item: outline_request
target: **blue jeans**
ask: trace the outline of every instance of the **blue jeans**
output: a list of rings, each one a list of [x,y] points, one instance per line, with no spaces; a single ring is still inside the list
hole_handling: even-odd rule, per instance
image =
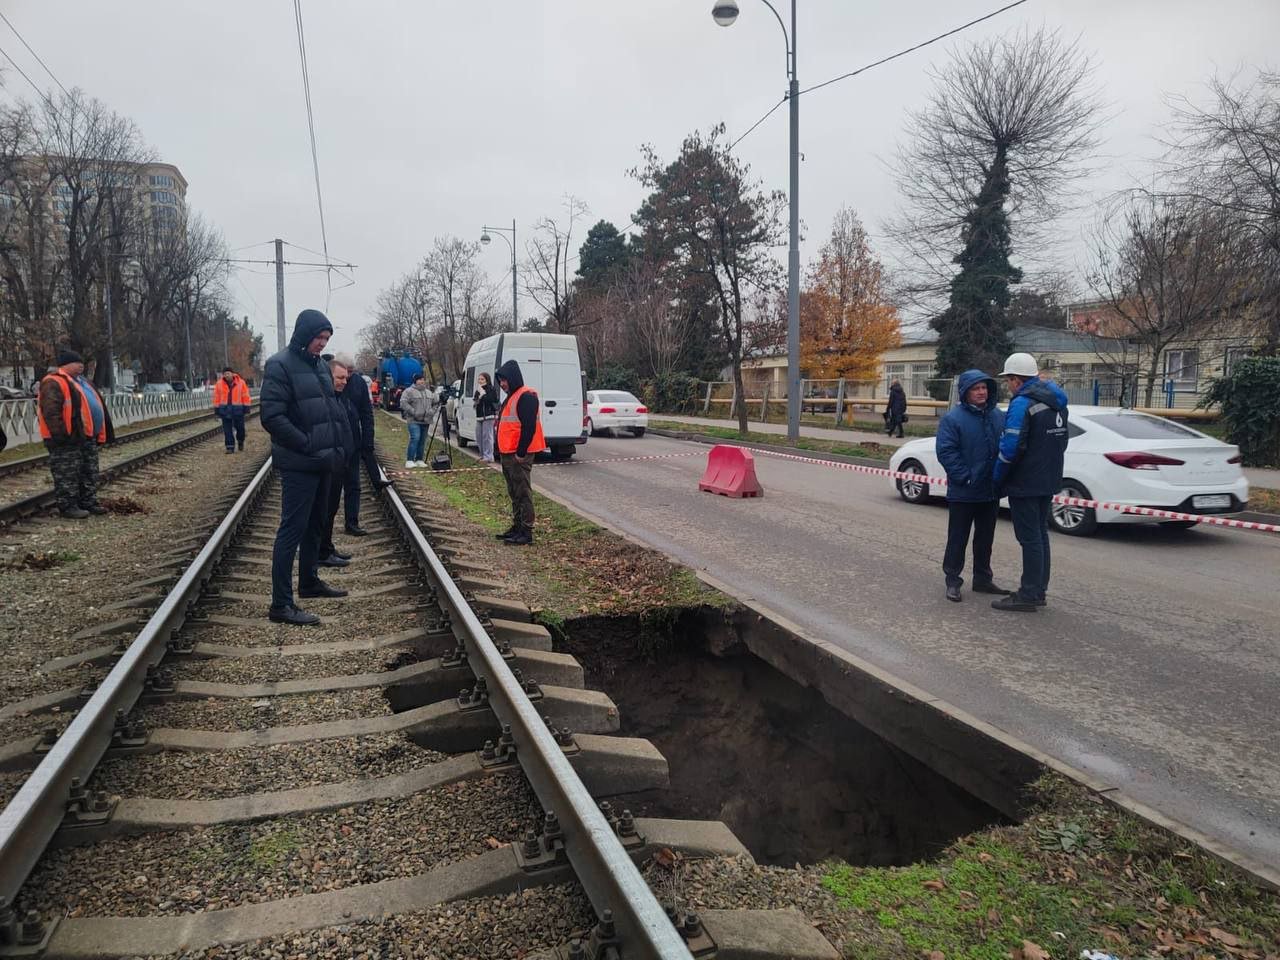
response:
[[[1051,511],[1051,496],[1037,497],[1008,497],[1015,536],[1022,549],[1023,572],[1018,593],[1025,599],[1036,600],[1045,598],[1050,576],[1049,520]]]
[[[409,440],[406,456],[406,460],[415,462],[421,460],[423,456],[425,442],[428,431],[428,424],[408,422]]]
[[[222,417],[225,446],[228,451],[234,450],[237,442],[242,449],[245,441],[245,419],[243,414]]]
[[[292,578],[295,553],[298,557],[299,587],[314,585],[317,580],[317,566],[328,506],[331,478],[329,474],[289,470],[279,470],[282,495],[281,518],[273,548],[272,561],[272,608],[280,609],[294,605]]]

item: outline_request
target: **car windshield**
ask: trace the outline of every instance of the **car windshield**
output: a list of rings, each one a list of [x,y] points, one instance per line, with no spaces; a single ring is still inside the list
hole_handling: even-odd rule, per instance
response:
[[[597,402],[606,403],[638,403],[637,398],[628,392],[618,391],[599,391],[595,394]]]
[[[1096,414],[1081,417],[1106,428],[1127,439],[1142,440],[1183,439],[1199,439],[1199,434],[1169,420],[1142,414],[1130,413]]]

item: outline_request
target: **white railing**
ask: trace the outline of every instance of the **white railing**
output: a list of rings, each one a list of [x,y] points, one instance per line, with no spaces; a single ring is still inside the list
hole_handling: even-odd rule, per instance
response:
[[[104,397],[115,428],[141,421],[212,409],[212,393],[207,392],[144,395],[140,396],[117,394]],[[0,401],[0,423],[8,437],[9,446],[38,442],[40,438],[34,399]]]

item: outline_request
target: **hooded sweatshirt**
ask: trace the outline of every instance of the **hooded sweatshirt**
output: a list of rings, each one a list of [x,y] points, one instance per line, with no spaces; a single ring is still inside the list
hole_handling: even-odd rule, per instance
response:
[[[947,500],[957,502],[983,502],[997,499],[992,476],[1006,417],[996,405],[997,389],[996,381],[981,370],[967,370],[959,376],[957,387],[961,402],[944,416],[938,426],[936,441],[936,456],[948,475]],[[965,395],[971,388],[984,381],[989,389],[986,403],[980,407],[965,402]]]
[[[1064,460],[1068,441],[1067,416],[1068,398],[1064,391],[1054,383],[1035,377],[1026,380],[1009,404],[993,479],[1002,494],[1011,497],[1047,497],[1059,493],[1063,476]]]
[[[308,309],[300,312],[288,347],[271,357],[266,363],[261,394],[261,423],[272,438],[272,459],[278,469],[311,472],[337,472],[345,468],[344,440],[350,444],[347,416],[339,404],[327,364],[306,350],[310,342],[324,330],[332,331],[332,325],[321,311]]]
[[[515,411],[521,426],[520,435],[515,455],[522,458],[528,455],[528,448],[533,439],[537,423],[539,402],[536,392],[530,391],[522,395],[518,400]],[[499,413],[500,422],[512,395],[524,385],[523,377],[518,363],[514,360],[508,360],[501,365],[495,375],[495,380],[506,380],[508,387],[508,394]]]

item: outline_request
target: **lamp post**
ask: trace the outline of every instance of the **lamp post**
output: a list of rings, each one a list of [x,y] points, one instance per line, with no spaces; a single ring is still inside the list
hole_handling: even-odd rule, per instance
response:
[[[518,332],[517,295],[517,265],[515,241],[516,237],[516,222],[513,217],[511,229],[483,226],[480,242],[487,246],[491,241],[490,231],[498,232],[508,243],[511,249],[512,299],[512,310],[513,314],[512,325],[513,332]],[[505,236],[508,231],[511,235],[510,240]]]
[[[791,0],[791,25],[789,34],[783,19],[769,0],[762,0],[773,13],[783,31],[786,46],[790,123],[789,216],[787,366],[788,392],[788,414],[787,437],[793,441],[798,440],[801,408],[799,358],[799,218],[798,214],[799,112],[799,89],[796,64],[796,2]],[[723,27],[731,26],[740,14],[737,0],[716,0],[711,14],[716,23]]]

